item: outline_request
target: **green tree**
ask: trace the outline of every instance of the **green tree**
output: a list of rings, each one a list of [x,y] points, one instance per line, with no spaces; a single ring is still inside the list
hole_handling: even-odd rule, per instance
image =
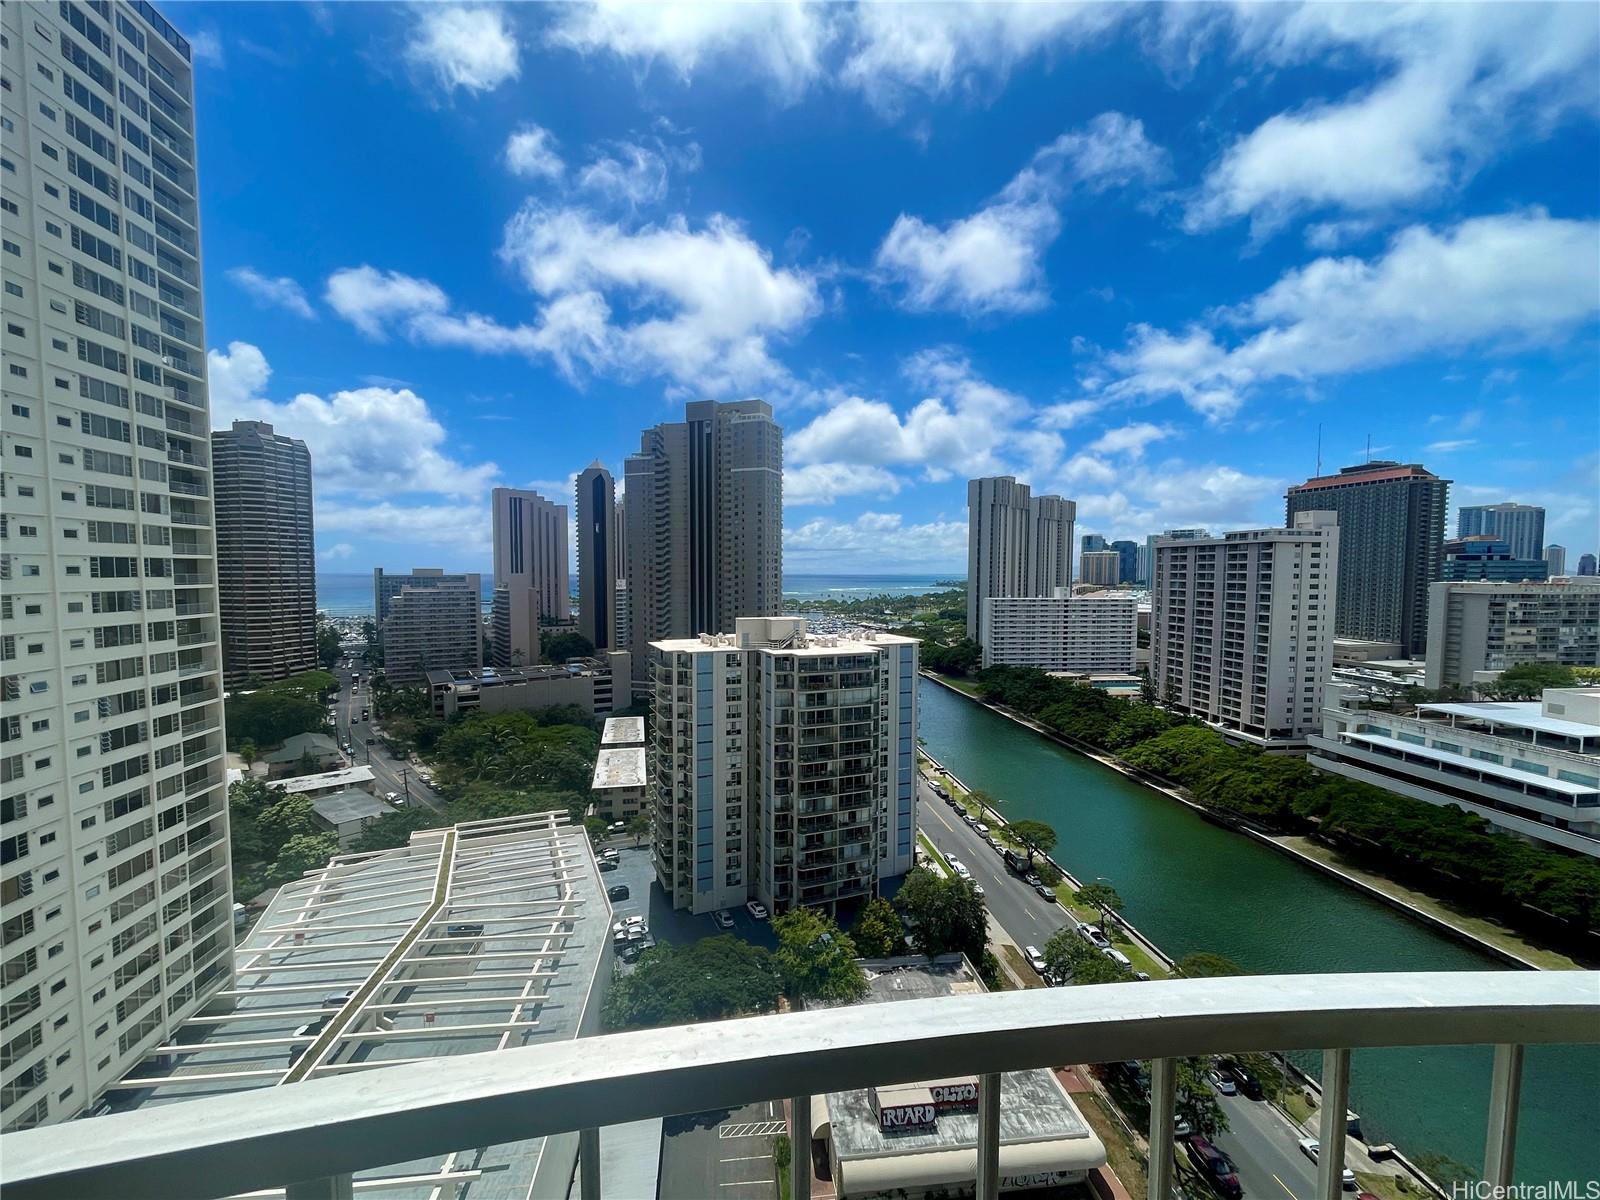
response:
[[[650,835],[652,830],[652,821],[649,813],[642,811],[627,821],[626,831],[634,837],[634,843],[636,847],[641,844],[642,839]]]
[[[1048,856],[1057,844],[1057,834],[1053,827],[1041,821],[1030,819],[1022,819],[1009,822],[1005,828],[1009,835],[1026,849],[1030,866],[1036,853]]]
[[[882,897],[874,897],[862,907],[851,930],[851,936],[860,955],[866,958],[881,958],[892,957],[904,952],[903,927],[890,902]]]
[[[1100,913],[1100,928],[1103,933],[1110,913],[1120,911],[1125,903],[1114,887],[1107,881],[1097,881],[1088,884],[1079,889],[1074,896],[1075,903],[1097,909]]]
[[[295,837],[320,835],[326,830],[318,823],[312,801],[303,795],[283,795],[260,813],[257,823],[266,857],[277,858],[282,847]]]
[[[908,873],[895,897],[895,905],[911,923],[913,943],[918,953],[936,955],[959,951],[975,964],[980,962],[987,945],[987,924],[984,904],[969,881],[938,876],[922,867]]]
[[[867,992],[867,979],[858,962],[853,939],[839,930],[833,919],[813,909],[798,907],[772,920],[772,926],[779,942],[774,961],[790,995],[798,999],[845,1003],[861,999]]]
[[[555,635],[547,640],[542,647],[546,660],[554,664],[562,664],[573,658],[588,658],[595,654],[595,645],[577,632],[568,632]]]
[[[1514,701],[1538,699],[1546,688],[1572,688],[1578,680],[1570,667],[1555,662],[1537,661],[1513,666],[1504,670],[1493,683],[1480,687],[1480,692],[1493,699]]]
[[[259,746],[276,746],[295,734],[320,731],[323,727],[325,718],[323,707],[317,699],[306,697],[296,692],[271,688],[265,688],[249,693],[236,693],[227,699],[225,707],[229,743],[236,747],[247,739]]]
[[[1240,965],[1225,956],[1210,952],[1196,952],[1186,955],[1175,963],[1175,974],[1187,978],[1197,978],[1238,976],[1248,973]]]
[[[413,832],[445,825],[451,819],[421,806],[389,812],[378,818],[355,838],[350,848],[354,854],[384,850],[407,845]]]
[[[238,754],[248,770],[260,756],[258,748],[253,740],[246,738],[238,746]]]
[[[273,882],[286,882],[298,878],[307,872],[326,866],[332,857],[339,852],[337,836],[332,832],[309,834],[297,834],[291,837],[282,845],[273,864],[272,872]]]
[[[321,667],[325,670],[331,671],[342,657],[341,639],[337,628],[330,624],[320,624],[317,634],[317,654]]]
[[[1052,974],[1075,985],[1124,982],[1134,979],[1131,969],[1109,958],[1082,937],[1073,926],[1059,929],[1047,942],[1043,951],[1046,964]]]
[[[1179,1058],[1176,1063],[1176,1115],[1187,1121],[1194,1131],[1208,1138],[1213,1138],[1229,1128],[1228,1120],[1206,1078],[1209,1065],[1203,1058]]]
[[[768,950],[723,934],[684,946],[658,945],[642,954],[634,971],[612,980],[603,1011],[604,1024],[611,1030],[689,1023],[775,1010],[782,988],[781,978]]]

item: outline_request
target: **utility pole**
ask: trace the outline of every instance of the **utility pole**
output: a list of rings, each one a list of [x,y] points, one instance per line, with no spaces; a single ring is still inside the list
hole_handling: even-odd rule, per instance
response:
[[[411,802],[409,790],[409,768],[402,768],[401,772],[403,787],[405,792],[406,804],[409,809]]]

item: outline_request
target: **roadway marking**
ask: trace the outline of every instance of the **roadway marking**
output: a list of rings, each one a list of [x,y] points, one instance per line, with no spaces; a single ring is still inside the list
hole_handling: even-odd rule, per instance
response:
[[[744,1161],[761,1161],[770,1160],[774,1157],[770,1154],[765,1155],[747,1156],[720,1159],[719,1161],[723,1163],[730,1163]]]
[[[1272,1177],[1287,1194],[1294,1200],[1298,1200],[1296,1194],[1273,1172]]]
[[[757,1180],[742,1181],[720,1182],[718,1186],[724,1188],[729,1187],[762,1186],[771,1187],[774,1181],[770,1179],[755,1179]]]
[[[718,1139],[746,1137],[773,1136],[787,1130],[787,1121],[768,1121],[762,1122],[731,1124],[723,1124],[718,1127]]]

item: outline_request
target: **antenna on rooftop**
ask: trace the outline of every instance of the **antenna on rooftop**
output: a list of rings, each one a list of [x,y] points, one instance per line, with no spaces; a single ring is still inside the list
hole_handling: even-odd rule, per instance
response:
[[[1366,462],[1370,464],[1371,460],[1371,437],[1369,432],[1366,441]]]
[[[1318,426],[1315,476],[1320,477],[1322,473],[1322,425],[1320,422]]]

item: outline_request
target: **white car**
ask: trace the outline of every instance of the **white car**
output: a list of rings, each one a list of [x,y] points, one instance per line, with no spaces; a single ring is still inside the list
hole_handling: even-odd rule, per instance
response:
[[[385,794],[385,798],[388,802],[393,803],[397,802],[400,797],[400,793],[394,791],[390,791]]]
[[[980,898],[986,897],[986,892],[981,884],[973,883],[973,892]]]
[[[977,833],[981,836],[987,837],[990,833],[990,829],[988,825],[979,821],[974,826]]]
[[[1121,966],[1127,968],[1131,968],[1131,960],[1122,952],[1113,948],[1104,948],[1101,953],[1109,959]]]
[[[1298,1145],[1302,1152],[1315,1163],[1319,1160],[1320,1144],[1319,1139],[1309,1138],[1304,1138],[1298,1140]],[[1357,1180],[1352,1170],[1347,1167],[1342,1170],[1341,1179],[1341,1185],[1343,1189],[1352,1191],[1357,1189]]]
[[[1233,1096],[1238,1094],[1238,1085],[1232,1076],[1218,1069],[1213,1069],[1207,1077],[1219,1094],[1226,1096]]]
[[[715,924],[721,929],[727,930],[734,928],[734,921],[731,913],[725,910],[715,910],[712,915]]]
[[[766,920],[769,914],[765,906],[758,901],[754,900],[750,900],[746,905],[747,911],[752,918],[756,920]]]
[[[1078,926],[1078,930],[1081,936],[1097,948],[1103,951],[1112,948],[1109,939],[1098,927],[1085,923]]]
[[[1037,947],[1031,945],[1024,948],[1023,952],[1031,967],[1042,976],[1047,968],[1045,960]]]

